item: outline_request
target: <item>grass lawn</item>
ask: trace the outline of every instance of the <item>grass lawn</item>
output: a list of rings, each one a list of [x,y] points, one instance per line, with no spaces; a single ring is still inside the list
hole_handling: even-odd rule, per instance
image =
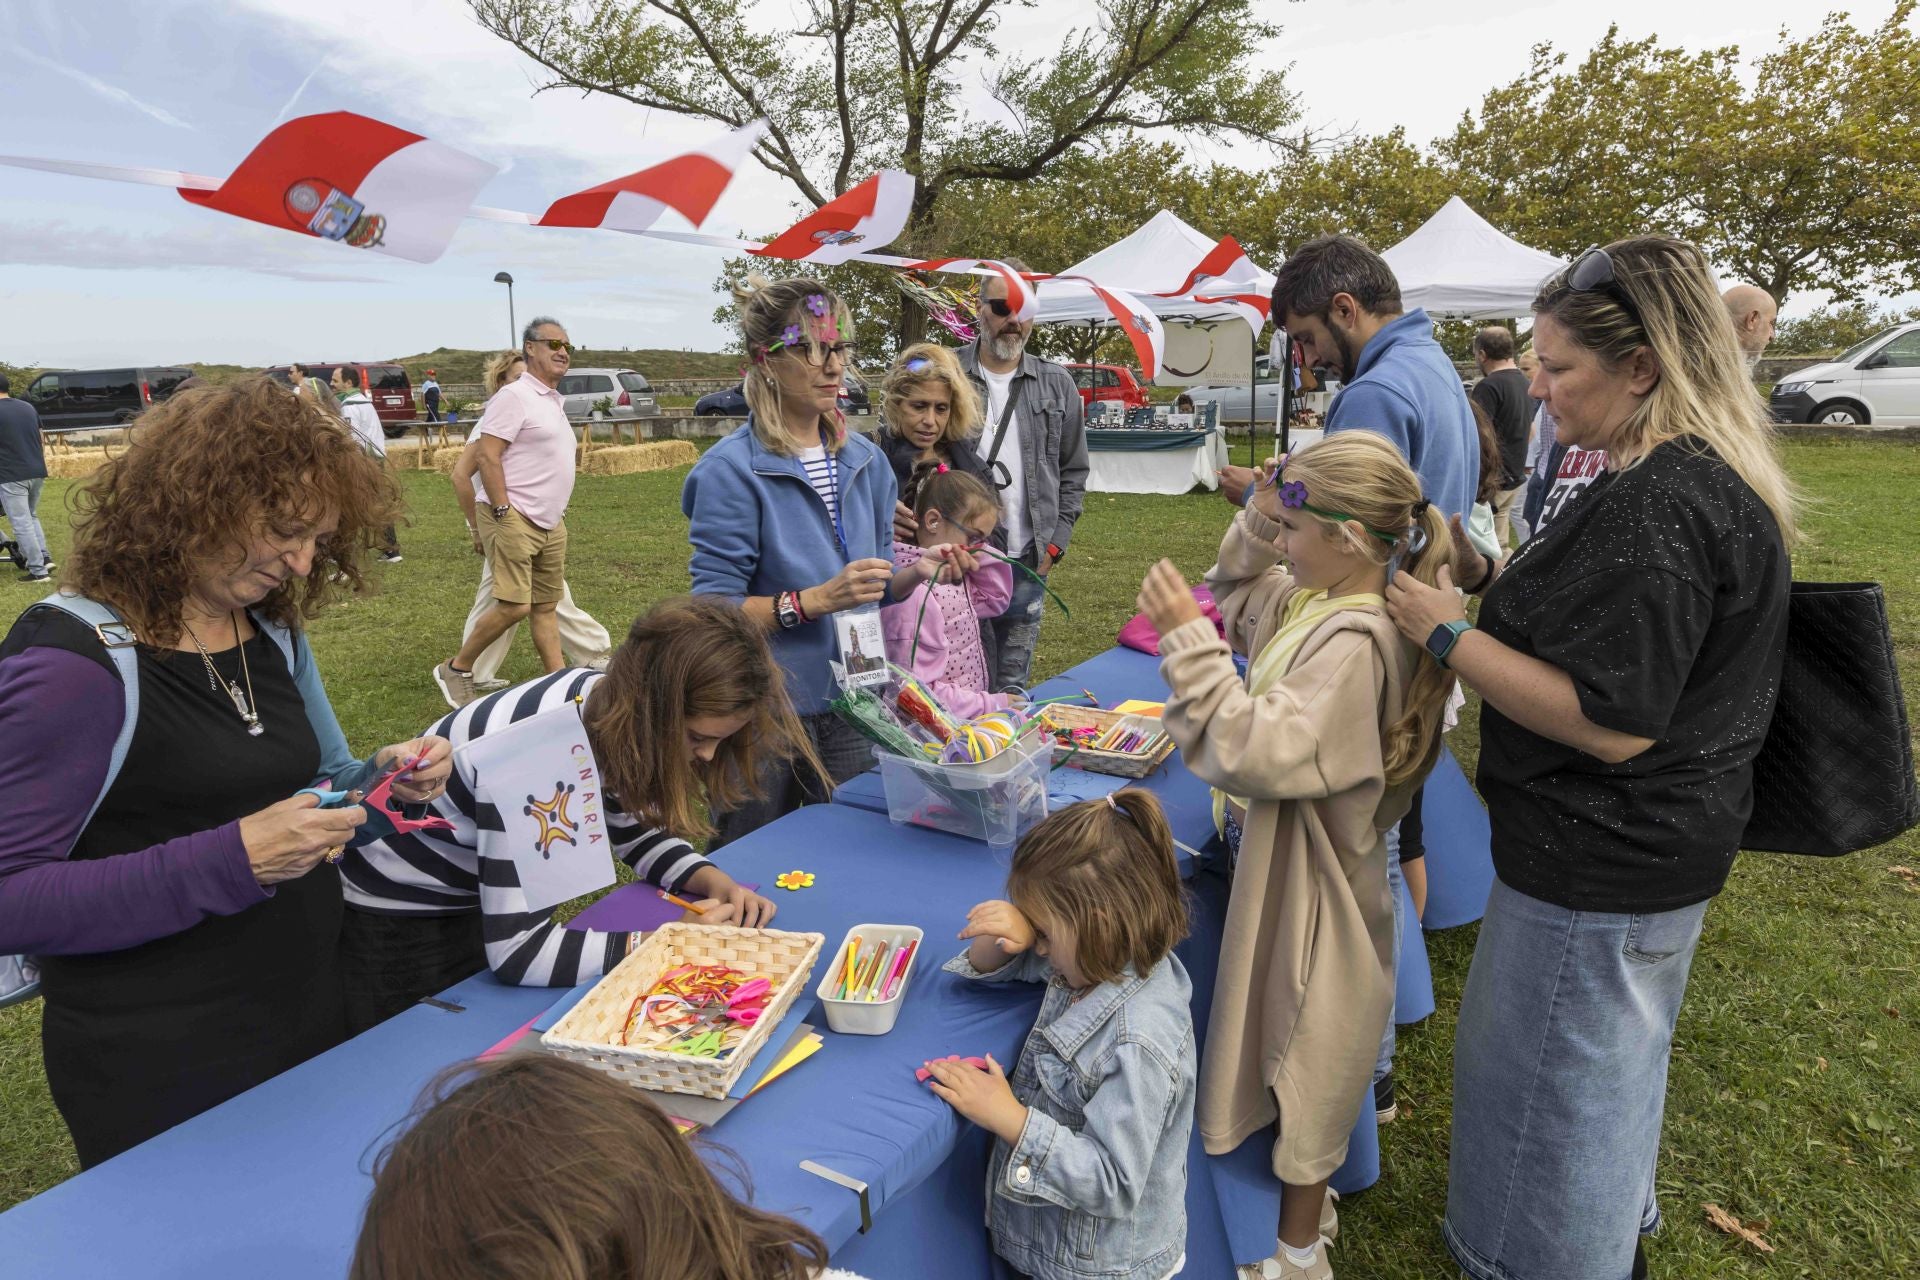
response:
[[[1920,867],[1920,834],[1835,861],[1765,855],[1744,856],[1708,916],[1673,1057],[1660,1194],[1668,1225],[1649,1252],[1658,1277],[1920,1277],[1920,889],[1889,867]],[[443,711],[428,670],[455,647],[478,572],[443,477],[407,473],[415,523],[401,534],[406,561],[385,571],[382,593],[333,610],[312,631],[334,704],[357,749],[415,735]],[[1428,938],[1438,1013],[1400,1036],[1401,1119],[1382,1134],[1383,1179],[1346,1208],[1336,1259],[1345,1277],[1410,1278],[1453,1274],[1437,1233],[1446,1185],[1451,1035],[1476,931],[1470,926]],[[1825,441],[1792,444],[1788,463],[1815,501],[1795,576],[1813,580],[1880,580],[1888,591],[1910,709],[1920,684],[1920,571],[1912,554],[1920,449],[1906,444]],[[1209,565],[1228,511],[1216,497],[1093,497],[1054,585],[1074,609],[1071,624],[1049,615],[1036,669],[1050,674],[1105,649],[1128,616],[1148,557],[1166,554],[1194,579]],[[686,546],[677,472],[581,480],[572,510],[569,578],[580,604],[612,625],[686,584]],[[37,1004],[0,1012],[0,1208],[43,1190],[75,1172],[74,1158],[40,1072]],[[1768,1256],[1707,1226],[1703,1203],[1714,1202],[1760,1228],[1779,1252]],[[57,555],[65,549],[64,482],[52,482],[45,499]],[[1476,704],[1451,743],[1471,777],[1477,746]],[[10,615],[38,594],[7,576],[0,588],[0,614]],[[524,634],[505,674],[516,679],[537,674]]]

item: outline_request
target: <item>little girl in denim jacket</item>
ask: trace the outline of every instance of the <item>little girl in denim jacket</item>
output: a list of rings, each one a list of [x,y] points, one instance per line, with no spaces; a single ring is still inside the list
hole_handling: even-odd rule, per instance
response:
[[[963,1116],[995,1134],[987,1181],[988,1226],[995,1253],[1035,1280],[1166,1280],[1184,1267],[1186,1166],[1196,1089],[1196,1050],[1190,1011],[1191,982],[1172,949],[1189,928],[1171,832],[1154,795],[1130,788],[1050,814],[1019,843],[1007,882],[1008,901],[987,901],[971,909],[962,937],[969,948],[946,965],[946,971],[975,980],[1046,982],[1048,990],[1010,1078],[991,1056],[984,1071],[959,1060],[928,1063],[933,1090]]]

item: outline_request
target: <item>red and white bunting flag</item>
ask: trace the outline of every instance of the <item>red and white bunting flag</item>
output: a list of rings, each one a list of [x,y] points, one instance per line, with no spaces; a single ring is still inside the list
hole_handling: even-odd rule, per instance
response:
[[[1089,282],[1089,286],[1105,305],[1121,329],[1129,337],[1142,369],[1145,380],[1150,381],[1156,377],[1164,354],[1164,327],[1159,317],[1131,293],[1118,289],[1112,289]]]
[[[767,128],[765,121],[755,121],[688,152],[678,154],[650,167],[556,200],[533,225],[567,227],[594,227],[636,233],[646,231],[670,208],[696,226],[701,225]]]
[[[348,112],[335,112],[292,119],[271,132],[214,192],[180,188],[181,197],[211,209],[304,234],[415,261],[432,262],[441,255],[481,187],[497,172],[496,166],[452,148],[379,121]]]
[[[1199,290],[1220,294],[1239,292],[1261,280],[1264,273],[1252,262],[1235,238],[1229,235],[1222,237],[1192,269],[1179,287],[1157,295],[1163,297],[1182,297]]]
[[[881,248],[901,235],[910,214],[915,180],[903,171],[883,170],[824,205],[762,247],[747,250],[759,256],[832,265],[842,263],[867,249]]]
[[[1013,309],[1014,318],[1023,322],[1032,321],[1037,314],[1038,300],[1035,285],[1037,280],[1049,277],[1036,274],[1026,276],[1004,263],[996,260],[946,258],[918,261],[904,264],[908,270],[983,273],[991,271],[1006,283],[1006,297]]]
[[[1232,293],[1215,296],[1196,292],[1194,301],[1202,304],[1227,306],[1235,310],[1255,333],[1264,327],[1271,309],[1271,299],[1269,295],[1257,293]]]

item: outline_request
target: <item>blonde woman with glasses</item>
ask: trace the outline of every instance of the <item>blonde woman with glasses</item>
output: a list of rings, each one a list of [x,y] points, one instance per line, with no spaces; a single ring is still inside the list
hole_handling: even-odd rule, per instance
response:
[[[1753,765],[1773,713],[1784,649],[1796,501],[1704,255],[1691,243],[1649,235],[1589,250],[1544,284],[1533,305],[1540,369],[1532,385],[1569,445],[1606,452],[1607,470],[1503,565],[1457,547],[1455,573],[1465,582],[1491,581],[1475,627],[1448,580],[1437,589],[1400,574],[1387,591],[1393,621],[1484,698],[1478,783],[1490,811],[1496,879],[1477,942],[1456,1031],[1450,1185],[1444,1235],[1458,1263],[1477,1280],[1609,1280],[1647,1274],[1640,1238],[1658,1228],[1655,1175],[1673,1033],[1708,904],[1724,885],[1753,805]]]

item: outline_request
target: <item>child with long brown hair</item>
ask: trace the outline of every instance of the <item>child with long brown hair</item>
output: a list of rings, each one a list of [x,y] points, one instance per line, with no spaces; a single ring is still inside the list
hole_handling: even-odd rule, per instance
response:
[[[1185,1265],[1187,1156],[1194,1108],[1196,1049],[1190,1012],[1191,984],[1173,948],[1188,932],[1188,915],[1170,830],[1158,799],[1144,790],[1126,789],[1055,812],[1033,828],[1017,846],[1007,884],[1008,899],[978,903],[960,934],[969,946],[945,970],[972,980],[1044,982],[1047,994],[1010,1077],[991,1056],[984,1071],[955,1060],[927,1063],[934,1092],[996,1137],[987,1176],[988,1227],[996,1255],[1036,1280],[1098,1275],[1121,1280],[1167,1280]]]
[[[348,1280],[859,1280],[844,1271],[826,1269],[827,1249],[821,1238],[800,1224],[756,1208],[730,1194],[705,1166],[697,1148],[645,1094],[588,1066],[528,1053],[485,1064],[460,1064],[427,1086],[410,1128],[381,1152]]]
[[[612,853],[647,882],[674,893],[706,899],[699,918],[711,923],[764,924],[775,913],[772,901],[743,887],[693,849],[689,842],[712,835],[706,811],[744,804],[755,797],[768,762],[789,762],[820,769],[785,697],[783,677],[761,630],[733,603],[708,597],[681,597],[661,602],[636,620],[605,671],[567,669],[488,696],[444,717],[436,729],[460,750],[486,735],[580,700],[579,716],[604,787],[604,817]],[[609,971],[631,948],[629,933],[564,929],[547,910],[531,910],[513,861],[488,857],[480,837],[481,823],[499,823],[475,788],[475,768],[458,754],[447,789],[431,807],[454,827],[376,839],[349,851],[341,867],[349,910],[341,938],[351,1023],[360,1030],[489,965],[502,981],[522,985],[571,986]],[[490,777],[488,795],[514,795],[553,786],[551,772],[528,781]]]
[[[1176,569],[1164,559],[1146,576],[1139,603],[1161,632],[1162,671],[1172,691],[1162,718],[1192,770],[1216,787],[1216,816],[1235,863],[1200,1093],[1199,1119],[1206,1150],[1224,1154],[1263,1126],[1277,1126],[1272,1169],[1284,1185],[1276,1255],[1241,1270],[1244,1277],[1331,1277],[1323,1245],[1337,1230],[1326,1182],[1343,1161],[1392,1006],[1394,916],[1389,895],[1386,836],[1433,764],[1450,675],[1393,629],[1383,596],[1392,571],[1433,583],[1452,553],[1448,525],[1398,451],[1381,436],[1354,430],[1326,438],[1265,468],[1246,510],[1235,517],[1207,579],[1226,622],[1226,639],[1203,617]],[[1229,644],[1253,660],[1242,684]]]
[[[1001,512],[997,497],[980,478],[940,462],[921,463],[909,478],[917,531],[914,541],[895,540],[892,559],[896,567],[931,569],[923,584],[880,612],[888,659],[912,672],[955,714],[967,718],[1008,707],[1011,695],[989,692],[991,677],[981,633],[981,620],[1001,615],[1013,595],[1011,565],[988,549]]]

